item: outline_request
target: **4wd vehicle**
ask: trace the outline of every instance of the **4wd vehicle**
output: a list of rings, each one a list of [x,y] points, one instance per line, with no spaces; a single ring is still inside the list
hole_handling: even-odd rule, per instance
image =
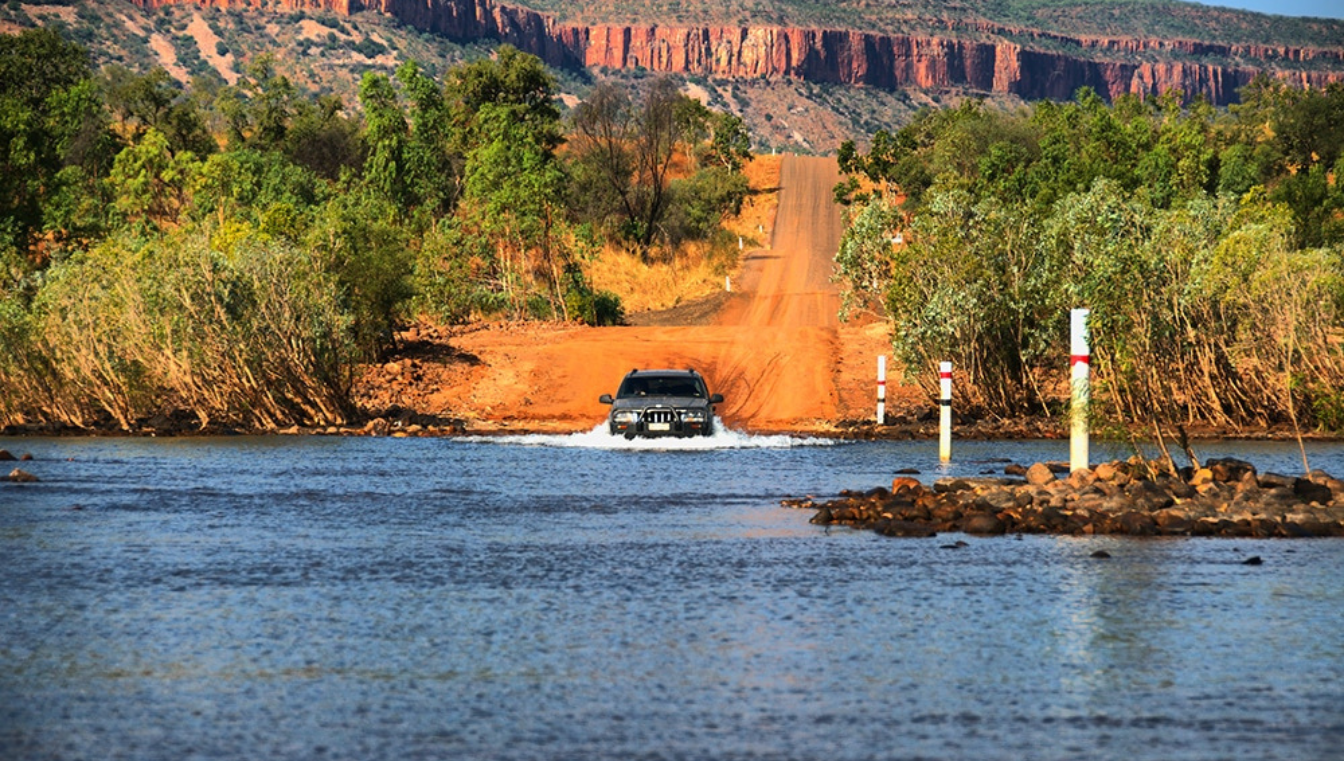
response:
[[[628,438],[672,436],[681,437],[713,434],[714,405],[723,402],[722,394],[711,394],[702,376],[693,370],[642,370],[635,369],[625,376],[615,398],[605,393],[599,399],[601,403],[611,405],[608,421],[611,435],[624,435]]]

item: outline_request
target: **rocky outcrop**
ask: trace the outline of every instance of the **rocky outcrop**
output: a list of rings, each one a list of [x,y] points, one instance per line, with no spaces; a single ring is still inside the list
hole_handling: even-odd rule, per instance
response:
[[[809,522],[820,525],[841,525],[870,529],[887,536],[930,537],[940,533],[1171,536],[1274,537],[1344,536],[1344,482],[1318,470],[1299,478],[1259,472],[1248,462],[1228,458],[1210,460],[1203,469],[1172,474],[1143,460],[1104,463],[1093,469],[1080,469],[1061,479],[1049,465],[1037,464],[1024,471],[1024,477],[941,478],[930,488],[908,477],[896,478],[890,491],[882,487],[865,493],[842,492],[837,499],[821,502],[808,498],[784,500],[783,506],[817,510]]]
[[[758,26],[613,25],[560,22],[548,14],[487,0],[132,0],[150,9],[182,1],[221,7],[260,7],[288,10],[322,10],[344,14],[366,10],[377,10],[416,28],[458,39],[492,39],[508,43],[561,67],[643,68],[650,71],[730,78],[789,78],[826,83],[865,85],[888,89],[960,89],[1016,95],[1025,99],[1067,99],[1085,85],[1111,100],[1123,94],[1154,95],[1178,89],[1188,97],[1202,96],[1218,106],[1236,101],[1237,91],[1262,71],[1301,86],[1321,87],[1344,79],[1344,49],[1313,49],[1282,46],[1221,44],[1186,40],[1080,37],[1005,27],[982,22],[949,24],[947,35],[903,35],[869,31]]]

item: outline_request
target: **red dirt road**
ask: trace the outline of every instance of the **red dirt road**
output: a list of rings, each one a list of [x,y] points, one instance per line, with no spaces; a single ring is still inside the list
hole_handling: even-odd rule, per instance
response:
[[[747,253],[733,291],[709,325],[612,327],[544,326],[482,330],[452,337],[452,349],[471,362],[446,364],[453,370],[426,377],[423,364],[418,375],[434,388],[416,387],[420,395],[400,398],[401,404],[425,413],[450,413],[465,420],[470,431],[518,430],[564,432],[588,429],[600,423],[607,412],[597,397],[615,390],[622,376],[633,368],[693,368],[704,374],[712,389],[726,397],[718,412],[727,426],[757,432],[827,432],[838,419],[871,418],[875,404],[876,356],[889,353],[887,325],[869,316],[844,325],[838,320],[839,287],[831,282],[832,262],[842,231],[840,212],[831,195],[839,177],[834,158],[786,157],[781,166],[778,210],[770,248]]]

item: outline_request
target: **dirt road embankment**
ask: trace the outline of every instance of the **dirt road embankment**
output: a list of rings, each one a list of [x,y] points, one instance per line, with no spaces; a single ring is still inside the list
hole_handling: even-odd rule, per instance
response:
[[[567,432],[592,428],[606,417],[598,396],[615,390],[622,376],[633,368],[695,368],[725,400],[718,413],[727,426],[757,432],[829,432],[838,421],[873,417],[877,355],[888,354],[888,326],[870,315],[845,324],[839,321],[839,287],[831,281],[833,258],[842,232],[841,215],[831,193],[839,178],[834,158],[786,157],[781,164],[779,204],[769,248],[745,252],[732,292],[700,302],[710,310],[660,313],[650,321],[661,324],[598,328],[569,325],[492,326],[450,332],[447,337],[420,338],[407,346],[406,355],[365,376],[364,404],[374,410],[395,406],[462,419],[469,431]],[[916,391],[888,386],[891,401],[920,399]]]

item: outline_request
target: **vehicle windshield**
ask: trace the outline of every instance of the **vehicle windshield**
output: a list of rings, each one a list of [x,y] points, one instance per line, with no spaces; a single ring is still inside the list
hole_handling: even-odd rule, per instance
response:
[[[707,398],[701,379],[689,376],[641,376],[639,377],[627,377],[622,384],[617,398],[645,397],[650,396],[688,398]]]

